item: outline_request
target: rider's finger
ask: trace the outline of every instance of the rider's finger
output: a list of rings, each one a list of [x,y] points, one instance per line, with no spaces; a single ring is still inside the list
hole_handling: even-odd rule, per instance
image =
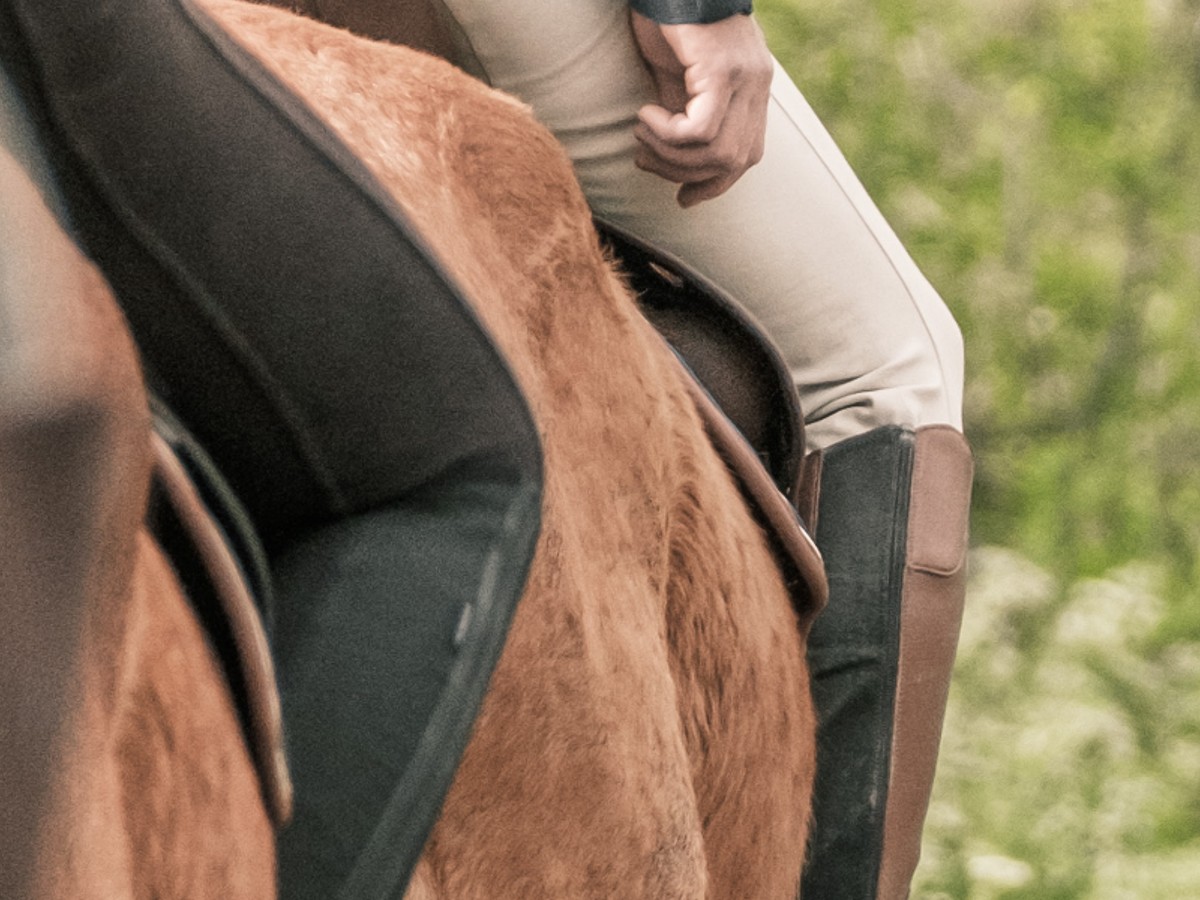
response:
[[[688,183],[682,185],[677,194],[677,201],[681,207],[688,208],[706,200],[712,199],[724,193],[737,181],[739,175],[724,175],[712,178],[705,181]]]
[[[639,111],[639,121],[662,142],[675,145],[704,144],[710,143],[720,136],[729,110],[732,94],[727,90],[707,90],[689,97],[684,112],[671,114],[661,106],[650,105]]]
[[[683,112],[672,112],[662,104],[646,104],[639,109],[637,115],[638,121],[635,127],[635,133],[649,134],[658,143],[666,143],[662,136],[670,130],[670,122],[673,118],[685,116]]]
[[[672,182],[682,184],[692,182],[701,182],[728,174],[727,168],[710,165],[683,165],[664,159],[647,146],[641,144],[635,153],[634,161],[638,168],[652,173]]]
[[[741,141],[738,135],[731,133],[721,135],[717,141],[707,144],[676,145],[664,141],[654,132],[639,123],[634,130],[635,137],[640,143],[665,162],[684,168],[727,170],[743,168],[747,165],[746,157],[752,148]]]

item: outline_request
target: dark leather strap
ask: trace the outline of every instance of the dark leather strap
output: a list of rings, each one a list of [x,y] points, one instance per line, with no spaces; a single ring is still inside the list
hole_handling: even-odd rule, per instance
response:
[[[828,586],[821,554],[800,520],[795,509],[776,487],[749,445],[696,379],[685,371],[684,380],[714,446],[741,485],[746,498],[773,540],[791,594],[796,607],[802,633],[807,634],[816,616],[827,605]]]
[[[161,521],[166,511],[160,511],[159,539],[165,539],[173,563],[221,661],[234,695],[244,734],[259,775],[265,805],[277,827],[282,827],[290,817],[293,791],[284,748],[282,714],[274,666],[259,608],[248,577],[245,552],[239,555],[201,495],[191,474],[169,439],[158,431],[152,433],[156,486],[175,519],[170,527]]]

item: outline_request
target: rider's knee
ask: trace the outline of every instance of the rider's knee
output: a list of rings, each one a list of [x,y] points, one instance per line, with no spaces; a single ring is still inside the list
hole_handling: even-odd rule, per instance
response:
[[[826,384],[812,391],[813,399],[805,406],[807,443],[810,449],[824,448],[845,439],[883,426],[900,425],[916,428],[927,425],[946,424],[961,430],[964,371],[964,344],[961,329],[948,310],[940,305],[922,317],[919,328],[907,335],[897,334],[884,354],[863,365],[855,376],[837,384]]]

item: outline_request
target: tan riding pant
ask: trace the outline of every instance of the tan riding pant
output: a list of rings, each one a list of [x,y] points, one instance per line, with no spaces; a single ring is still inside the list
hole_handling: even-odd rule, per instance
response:
[[[781,348],[800,392],[810,447],[816,449],[881,425],[947,423],[961,428],[963,362],[960,332],[941,299],[910,258],[797,88],[777,64],[773,85],[765,157],[724,196],[684,211],[674,201],[676,186],[634,167],[636,110],[655,96],[631,35],[627,0],[582,0],[561,4],[513,0],[441,0],[451,20],[462,66],[528,103],[566,148],[595,212],[684,259],[740,300]]]

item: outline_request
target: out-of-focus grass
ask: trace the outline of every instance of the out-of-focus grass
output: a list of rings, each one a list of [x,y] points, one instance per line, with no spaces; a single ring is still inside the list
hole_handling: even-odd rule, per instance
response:
[[[1104,578],[1079,580],[1068,586],[1014,551],[988,546],[973,552],[970,602],[943,749],[939,783],[926,834],[925,855],[917,897],[1190,898],[1200,892],[1200,644],[1180,639],[1162,647],[1159,636],[1169,606],[1163,596],[1164,571],[1152,564],[1132,563],[1109,571]]]
[[[829,127],[865,184],[963,325],[968,354],[967,425],[978,463],[968,615],[916,897],[964,898],[1200,898],[1200,428],[1200,0],[757,0],[772,46]]]

